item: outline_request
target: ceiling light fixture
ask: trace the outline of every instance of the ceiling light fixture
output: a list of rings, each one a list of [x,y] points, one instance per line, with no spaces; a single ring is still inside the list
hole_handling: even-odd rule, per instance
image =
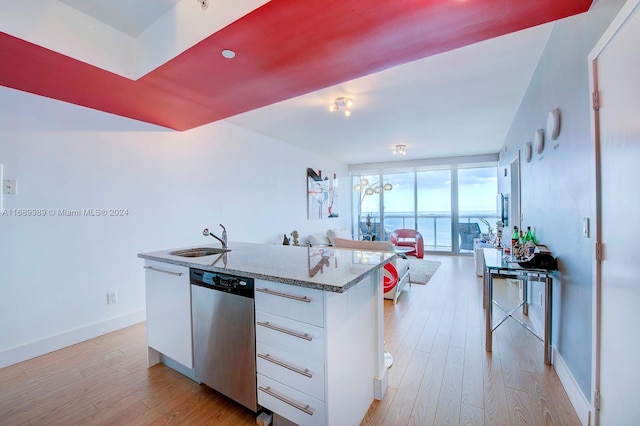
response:
[[[334,100],[333,104],[330,105],[329,110],[332,112],[337,111],[342,108],[346,117],[349,117],[351,114],[351,109],[353,102],[351,98],[347,97],[339,97]]]
[[[223,57],[229,59],[233,59],[236,55],[235,51],[228,49],[223,49],[221,53]]]
[[[208,5],[208,0],[196,0],[201,6],[203,11],[207,9]]]
[[[406,155],[406,145],[400,144],[395,146],[392,152],[395,156],[397,154],[400,155]]]

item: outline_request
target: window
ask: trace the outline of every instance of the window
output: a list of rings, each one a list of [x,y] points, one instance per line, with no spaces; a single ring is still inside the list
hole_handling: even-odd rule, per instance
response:
[[[416,218],[415,217],[415,186],[414,173],[402,173],[385,174],[385,181],[392,185],[392,189],[385,194],[385,199],[383,213],[385,226],[388,230],[408,228],[409,229],[415,229]]]
[[[417,208],[418,226],[417,230],[423,235],[425,250],[440,251],[452,251],[452,245],[451,231],[452,227],[451,182],[452,169],[417,172],[418,191],[418,201]]]
[[[458,227],[460,252],[471,252],[473,248],[473,239],[481,237],[481,233],[488,233],[490,227],[494,230],[497,219],[496,205],[497,187],[497,167],[482,167],[480,168],[467,168],[458,170]]]
[[[416,229],[423,235],[425,250],[439,252],[472,253],[473,239],[489,231],[489,226],[494,229],[496,220],[497,170],[496,161],[489,164],[452,164],[405,168],[353,173],[354,201],[353,207],[354,233],[361,239],[388,240],[389,231],[402,228]]]
[[[380,176],[372,175],[363,175],[359,176],[354,176],[352,180],[354,192],[354,213],[353,217],[356,219],[353,228],[353,235],[362,240],[385,240],[385,235],[381,232],[384,228],[381,222],[380,209],[381,198],[384,191],[384,184],[381,184]]]

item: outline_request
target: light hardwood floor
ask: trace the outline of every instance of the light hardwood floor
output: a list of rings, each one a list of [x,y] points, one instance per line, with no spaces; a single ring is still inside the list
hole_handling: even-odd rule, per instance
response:
[[[578,425],[579,421],[553,369],[544,365],[542,343],[510,319],[494,332],[493,353],[485,353],[481,279],[475,276],[472,257],[426,256],[443,262],[427,286],[414,285],[401,295],[396,306],[385,300],[385,346],[394,356],[394,364],[389,371],[389,388],[383,400],[374,402],[363,420],[363,425],[567,425]],[[163,365],[146,368],[145,324],[140,324],[0,370],[0,425],[132,425],[163,424],[206,425],[255,425],[255,414],[204,386],[199,385]],[[517,290],[505,285],[506,297],[517,297]]]

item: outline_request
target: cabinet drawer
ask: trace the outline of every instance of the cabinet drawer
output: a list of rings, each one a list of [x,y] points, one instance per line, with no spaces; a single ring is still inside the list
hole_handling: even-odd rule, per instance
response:
[[[324,329],[313,325],[289,319],[269,313],[256,310],[256,341],[260,343],[264,343],[281,350],[295,354],[300,357],[324,364]]]
[[[324,365],[298,356],[263,343],[257,343],[256,351],[257,355],[257,372],[263,375],[294,388],[319,400],[324,401]]]
[[[324,324],[324,313],[323,292],[319,290],[261,280],[255,280],[255,301],[256,309],[261,310],[322,327]]]
[[[309,425],[311,426],[320,425],[324,426],[326,417],[324,403],[310,396],[298,391],[260,374],[257,375],[258,388],[258,404],[299,425]]]

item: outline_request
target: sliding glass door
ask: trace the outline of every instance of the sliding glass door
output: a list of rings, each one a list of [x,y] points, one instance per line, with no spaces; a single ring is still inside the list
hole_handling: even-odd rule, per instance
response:
[[[385,227],[390,231],[397,229],[416,229],[415,204],[415,180],[413,172],[400,172],[398,173],[390,173],[384,175],[385,181],[392,185],[392,190],[388,191],[384,196],[384,203],[383,216]]]
[[[382,221],[387,232],[397,229],[415,229],[421,233],[424,240],[425,250],[434,251],[452,251],[451,188],[451,170],[448,168],[443,170],[416,171],[388,173],[384,174],[384,182],[391,185],[391,189],[383,193],[384,199],[382,214]]]
[[[390,232],[396,229],[414,229],[422,233],[425,251],[459,253],[472,253],[474,239],[496,227],[497,166],[477,163],[474,165],[447,165],[385,169],[353,175],[353,196],[354,237],[365,240],[388,240]]]
[[[473,240],[481,237],[481,235],[495,229],[497,220],[496,204],[497,188],[497,176],[495,167],[482,167],[478,168],[466,168],[458,170],[458,217],[459,251],[463,253],[473,251]]]
[[[452,240],[451,236],[452,228],[451,181],[452,172],[449,168],[444,170],[436,170],[420,171],[416,173],[417,181],[417,219],[418,225],[417,230],[423,235],[425,250],[434,251],[452,251]]]
[[[381,198],[384,189],[379,176],[375,175],[367,174],[368,175],[354,176],[352,180],[354,193],[354,218],[356,218],[353,231],[353,235],[362,240],[384,240],[383,224],[381,222],[380,208]]]

